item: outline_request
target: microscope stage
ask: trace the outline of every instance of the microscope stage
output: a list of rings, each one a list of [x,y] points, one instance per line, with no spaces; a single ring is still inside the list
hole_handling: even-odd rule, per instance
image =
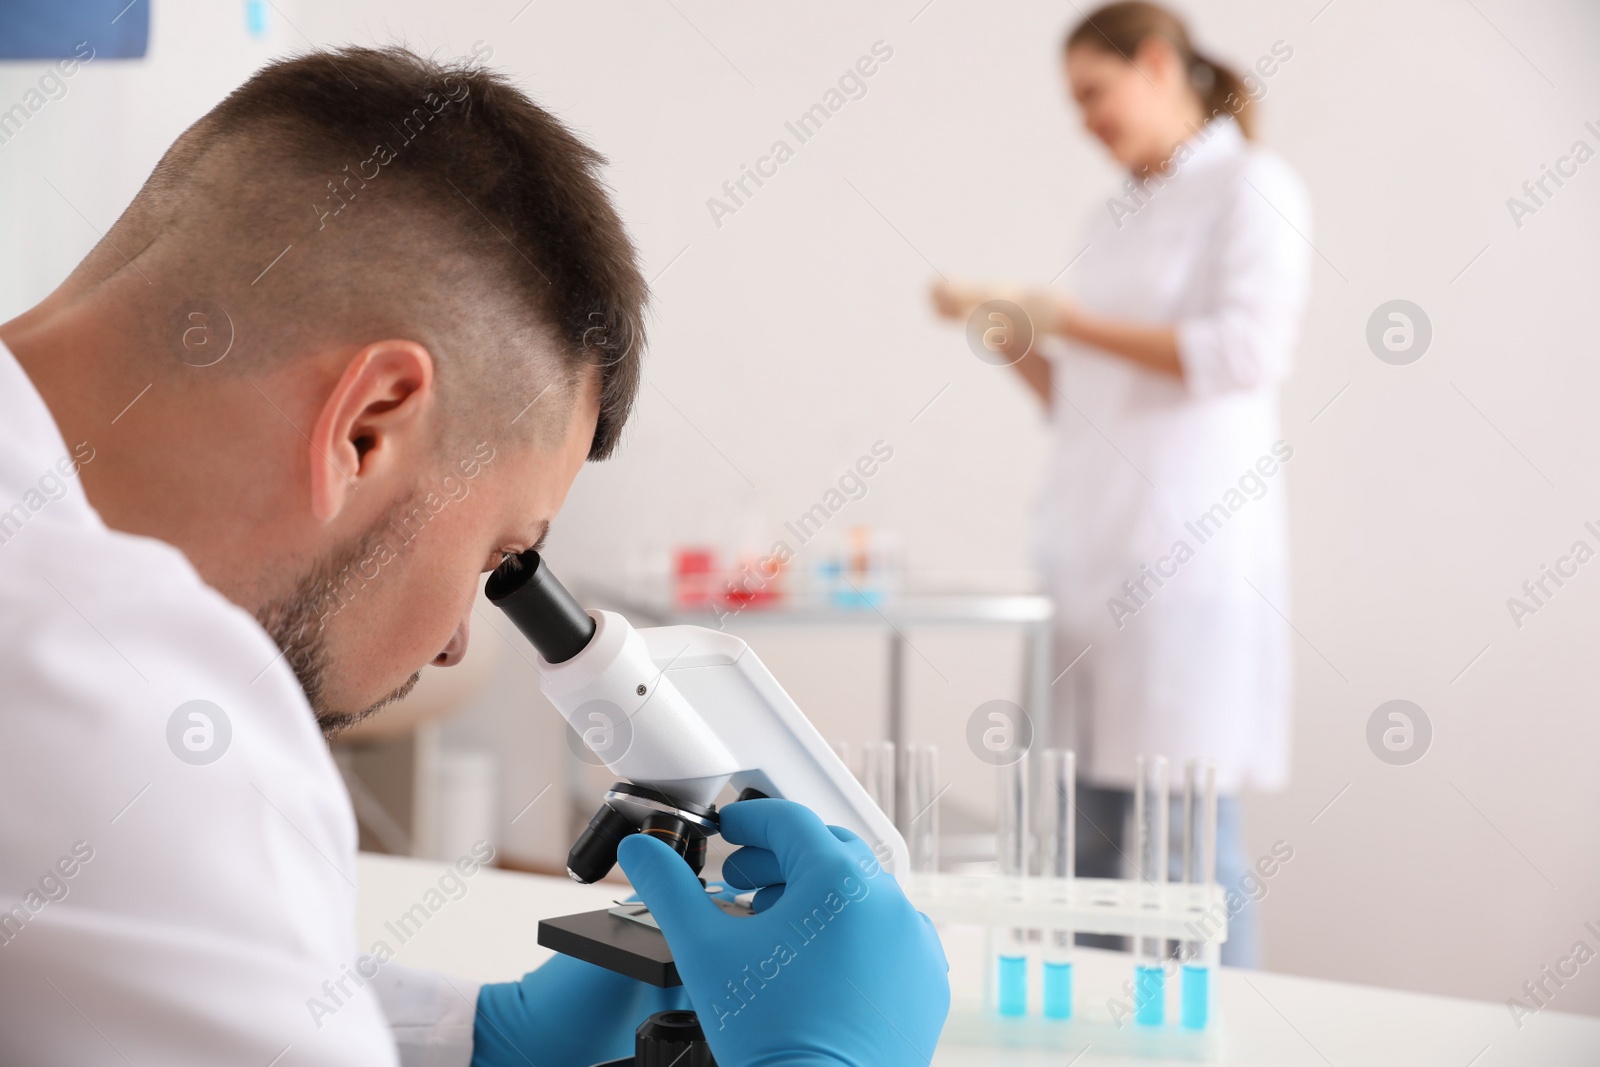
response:
[[[622,907],[599,910],[540,920],[536,940],[542,946],[652,985],[665,988],[682,984],[664,936],[642,905],[627,905]],[[751,914],[748,908],[730,901],[720,899],[715,902],[731,915],[744,916]],[[627,917],[617,912],[637,910],[637,917]]]

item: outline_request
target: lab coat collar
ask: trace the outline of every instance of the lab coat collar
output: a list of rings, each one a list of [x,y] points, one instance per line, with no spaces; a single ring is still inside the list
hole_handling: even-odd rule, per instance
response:
[[[1220,161],[1237,155],[1244,148],[1245,140],[1236,121],[1230,116],[1220,116],[1211,120],[1178,146],[1172,157],[1172,173],[1168,180],[1181,179],[1185,173],[1206,169]]]

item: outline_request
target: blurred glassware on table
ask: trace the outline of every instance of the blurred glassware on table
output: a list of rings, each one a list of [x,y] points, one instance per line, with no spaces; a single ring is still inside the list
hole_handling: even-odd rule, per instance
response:
[[[893,532],[876,530],[863,525],[852,527],[848,533],[845,547],[824,553],[813,569],[812,598],[843,608],[864,609],[880,607],[886,600],[902,590],[903,556],[900,537]]]
[[[709,542],[679,543],[668,548],[648,547],[635,549],[629,556],[622,589],[633,602],[655,608],[723,614],[788,605],[824,606],[854,610],[876,609],[904,591],[904,554],[899,533],[858,525],[846,531],[842,542],[815,544],[809,551],[810,563],[800,564],[797,553],[779,540],[767,552],[754,547],[759,538],[747,535],[731,548]]]

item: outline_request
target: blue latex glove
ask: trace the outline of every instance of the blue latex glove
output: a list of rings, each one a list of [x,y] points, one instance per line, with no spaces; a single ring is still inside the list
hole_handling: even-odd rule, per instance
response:
[[[475,1016],[472,1067],[584,1067],[633,1055],[636,1027],[655,1012],[689,1007],[683,988],[661,989],[576,959],[559,954],[518,982],[487,984],[480,988]]]
[[[742,846],[723,863],[723,877],[730,885],[759,890],[753,917],[731,917],[711,902],[686,863],[666,845],[643,833],[624,840],[618,856],[632,883],[660,925],[717,1062],[724,1067],[763,1067],[846,1064],[861,1067],[925,1066],[930,1060],[949,1007],[948,965],[936,933],[860,839],[847,830],[826,826],[810,810],[789,801],[762,799],[730,804],[721,814],[722,837]]]

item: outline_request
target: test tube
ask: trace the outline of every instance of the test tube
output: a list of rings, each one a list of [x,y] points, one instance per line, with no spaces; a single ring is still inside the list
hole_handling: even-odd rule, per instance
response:
[[[1185,826],[1186,880],[1198,885],[1209,885],[1215,881],[1216,817],[1216,771],[1214,762],[1207,762],[1203,800],[1196,815],[1199,826],[1199,846],[1194,855],[1193,874],[1189,874],[1189,846],[1193,828]],[[1182,976],[1181,999],[1181,1025],[1188,1029],[1203,1029],[1209,1024],[1209,1009],[1211,970],[1203,953],[1209,948],[1203,941],[1187,942]],[[1191,760],[1186,770],[1186,813],[1193,807],[1195,785],[1194,764]]]
[[[1186,885],[1194,885],[1198,880],[1198,844],[1196,839],[1197,797],[1196,760],[1190,759],[1185,761],[1183,782],[1181,838],[1182,844],[1180,879]],[[1189,940],[1180,945],[1180,958],[1186,966],[1197,959],[1200,949],[1200,942]]]
[[[895,819],[895,744],[891,741],[874,741],[863,744],[861,782],[867,793],[885,814],[892,824]]]
[[[836,740],[831,743],[831,747],[845,767],[851,774],[859,779],[858,773],[855,766],[852,745],[848,740]]]
[[[1063,907],[1071,902],[1075,872],[1075,754],[1072,750],[1048,749],[1043,753],[1044,767],[1042,773],[1047,790],[1042,808],[1044,817],[1041,838],[1046,844],[1043,874],[1052,880],[1052,899]],[[1066,1019],[1072,1015],[1072,951],[1074,932],[1070,927],[1058,927],[1046,933],[1043,967],[1042,1007],[1045,1018]]]
[[[905,749],[905,783],[908,809],[906,826],[911,870],[915,872],[934,872],[938,871],[939,816],[938,751],[936,746],[929,744],[911,744]]]
[[[998,769],[998,857],[1001,876],[1027,876],[1029,863],[1029,836],[1027,823],[1028,797],[1028,761],[1025,753],[1021,758]],[[1027,932],[1020,928],[1011,928],[1003,936],[998,952],[998,1011],[1003,1016],[1023,1016],[1027,1014],[1027,983],[1028,969]]]
[[[1136,761],[1135,824],[1138,832],[1139,884],[1136,889],[1143,901],[1143,909],[1155,912],[1161,908],[1164,899],[1170,843],[1168,761],[1159,755],[1148,763],[1141,755]],[[1164,938],[1142,935],[1138,940],[1135,963],[1135,1020],[1139,1025],[1160,1026],[1165,1023]]]

